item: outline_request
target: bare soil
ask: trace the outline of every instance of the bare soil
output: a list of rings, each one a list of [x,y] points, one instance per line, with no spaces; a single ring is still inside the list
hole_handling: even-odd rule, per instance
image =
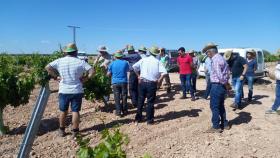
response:
[[[130,142],[125,148],[128,158],[139,158],[146,153],[150,154],[153,158],[174,158],[197,157],[230,157],[234,158],[243,157],[280,157],[280,115],[265,115],[265,111],[271,107],[275,97],[274,86],[274,82],[267,78],[260,79],[255,83],[254,90],[254,98],[252,103],[247,104],[246,99],[248,90],[246,84],[244,89],[245,93],[244,105],[242,109],[234,111],[229,106],[232,102],[232,98],[227,98],[225,102],[227,117],[232,125],[231,129],[219,134],[210,134],[205,132],[211,125],[211,112],[209,106],[209,100],[205,100],[198,98],[195,102],[191,102],[190,98],[183,100],[179,99],[180,97],[179,75],[173,72],[171,79],[173,88],[171,94],[166,94],[165,90],[161,89],[158,93],[158,97],[155,107],[155,125],[148,125],[144,122],[137,125],[133,122],[136,110],[130,106],[129,115],[125,117],[121,118],[116,117],[113,112],[114,108],[112,96],[109,106],[104,107],[102,103],[92,103],[84,100],[81,115],[81,122],[80,129],[82,134],[91,139],[91,143],[93,146],[99,142],[100,138],[100,131],[106,128],[111,128],[120,124],[121,131],[129,136]],[[71,117],[69,115],[67,132],[70,134],[63,138],[57,136],[58,122],[58,109],[57,100],[58,94],[52,94],[49,99],[48,103],[40,129],[32,148],[31,157],[38,157],[43,158],[52,157],[67,158],[76,157],[77,145],[71,136]],[[5,124],[9,126],[10,130],[10,134],[0,137],[0,157],[7,158],[16,157],[27,125],[30,118],[35,101],[39,91],[39,86],[33,93],[29,104],[17,108],[7,107],[4,112],[4,116]],[[200,77],[197,84],[199,98],[204,92],[206,83],[204,79]],[[52,90],[57,88],[57,83],[51,83]],[[101,111],[95,112],[100,107]]]

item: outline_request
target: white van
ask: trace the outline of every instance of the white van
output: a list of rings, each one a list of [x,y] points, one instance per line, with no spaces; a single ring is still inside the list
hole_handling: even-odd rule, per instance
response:
[[[247,51],[251,49],[254,49],[256,52],[256,60],[258,65],[257,69],[255,73],[255,78],[260,78],[264,77],[265,73],[265,69],[264,56],[263,50],[258,48],[228,48],[226,49],[218,49],[218,52],[223,55],[226,51],[231,50],[233,51],[233,55],[237,55],[238,54],[246,59]],[[204,69],[204,62],[202,62],[206,60],[202,60],[202,61],[199,68],[198,72],[199,76],[205,76]]]

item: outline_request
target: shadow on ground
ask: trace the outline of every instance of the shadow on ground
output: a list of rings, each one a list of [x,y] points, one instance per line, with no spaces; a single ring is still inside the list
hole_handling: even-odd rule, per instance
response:
[[[197,117],[199,116],[199,112],[203,112],[202,111],[201,109],[193,109],[189,110],[184,110],[177,112],[168,112],[167,114],[158,116],[154,119],[157,121],[154,121],[158,123],[162,122],[176,119],[188,116],[189,117]]]
[[[109,123],[104,123],[106,124],[100,123],[102,124],[95,125],[91,127],[86,128],[81,130],[81,132],[88,132],[93,130],[97,131],[101,131],[105,129],[106,128],[110,128],[118,126],[125,124],[128,124],[133,122],[135,120],[131,119],[126,118],[126,119],[119,120],[115,120]]]
[[[237,117],[229,121],[231,125],[240,125],[246,123],[246,124],[250,122],[252,119],[251,113],[245,112],[239,112]]]
[[[52,118],[46,119],[41,120],[41,121],[37,135],[40,136],[41,136],[49,132],[51,132],[57,130],[58,130],[59,126],[59,119],[56,117]],[[22,125],[19,127],[15,128],[10,131],[9,132],[10,135],[19,135],[24,134],[27,127],[26,125]],[[66,126],[68,126],[70,125],[72,121],[71,120],[72,118],[69,114],[66,119]]]
[[[251,102],[248,102],[248,98],[246,98],[244,103],[242,103],[242,107],[241,105],[240,110],[244,109],[245,108],[250,105],[260,105],[263,103],[260,101],[258,101],[264,98],[270,97],[267,95],[256,95],[254,96],[253,97],[253,98]]]

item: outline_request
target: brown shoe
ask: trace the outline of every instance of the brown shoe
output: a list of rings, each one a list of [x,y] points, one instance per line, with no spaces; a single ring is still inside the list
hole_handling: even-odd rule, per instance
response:
[[[205,132],[208,133],[221,133],[223,131],[220,129],[218,129],[211,127]]]

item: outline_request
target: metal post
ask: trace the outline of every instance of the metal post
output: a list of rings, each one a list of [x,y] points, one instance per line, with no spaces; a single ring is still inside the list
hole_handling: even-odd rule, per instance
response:
[[[76,45],[76,28],[73,28],[73,41]]]
[[[28,158],[34,141],[39,128],[40,123],[43,116],[44,111],[48,101],[49,95],[50,97],[51,92],[49,88],[49,84],[48,83],[43,87],[41,89],[32,113],[31,119],[25,132],[25,134],[19,151],[18,158]]]
[[[73,29],[73,43],[77,44],[76,43],[76,28],[81,28],[78,26],[68,26],[68,27]]]

